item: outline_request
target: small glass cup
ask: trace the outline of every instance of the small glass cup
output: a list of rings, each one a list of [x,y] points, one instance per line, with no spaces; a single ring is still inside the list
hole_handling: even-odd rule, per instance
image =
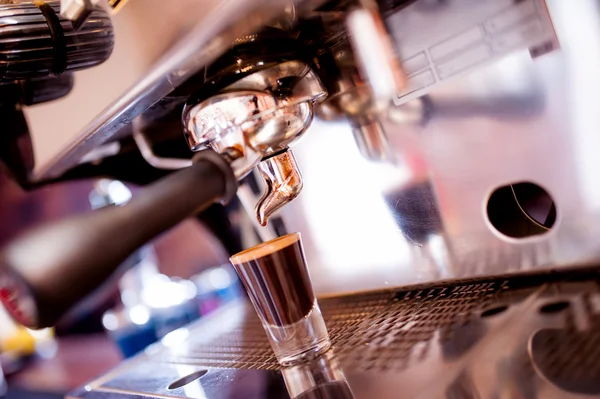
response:
[[[354,399],[353,393],[348,383],[338,360],[331,350],[314,359],[297,365],[284,368],[281,371],[290,398],[295,399],[321,399],[325,398],[346,399]]]
[[[261,244],[232,256],[230,260],[238,274],[264,327],[273,350],[280,364],[287,366],[311,359],[328,350],[331,346],[328,334],[311,282],[299,233],[293,233]]]

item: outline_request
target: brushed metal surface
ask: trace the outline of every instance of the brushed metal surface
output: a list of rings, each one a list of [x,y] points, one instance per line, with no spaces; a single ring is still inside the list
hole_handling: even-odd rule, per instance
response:
[[[231,0],[224,1],[206,0],[188,0],[168,3],[158,0],[131,0],[113,19],[115,34],[115,47],[113,55],[105,65],[76,75],[76,86],[70,96],[50,104],[25,109],[32,135],[36,159],[36,168],[32,177],[35,180],[57,176],[74,166],[89,152],[112,137],[117,131],[225,51],[235,38],[251,32],[281,13],[291,4],[289,0],[257,0],[253,1]],[[63,115],[63,119],[54,116]]]
[[[301,196],[282,211],[289,231],[302,231],[314,286],[318,292],[344,292],[472,277],[566,267],[600,258],[600,186],[597,182],[600,112],[600,73],[600,7],[595,0],[566,1],[546,0],[561,50],[534,57],[529,47],[513,49],[510,54],[433,87],[428,94],[393,108],[381,121],[396,163],[371,162],[360,156],[349,124],[316,121],[294,153],[303,170],[304,190]],[[152,25],[165,2],[133,0],[115,19],[118,55],[138,49],[130,55],[137,62],[125,68],[118,57],[110,69],[84,71],[99,85],[113,87],[112,96],[123,93],[127,85],[102,78],[106,72],[132,83],[150,67],[151,72],[109,110],[54,162],[39,177],[64,170],[88,150],[110,137],[114,129],[95,129],[108,123],[123,124],[127,119],[112,118],[128,110],[135,114],[138,105],[176,84],[222,50],[225,39],[243,31],[225,28],[245,15],[254,16],[267,2],[210,2],[200,11],[189,1],[172,7],[163,21],[181,18],[182,31],[193,32],[180,37],[176,28],[159,32]],[[492,228],[485,213],[486,200],[496,187],[524,181],[535,182],[551,194],[557,206],[557,221],[550,233],[519,241],[505,237]],[[86,124],[97,114],[70,112],[83,95],[91,103],[102,102],[85,91],[95,87],[80,85],[78,93],[43,108],[30,108],[28,114],[36,149],[57,147],[51,124]],[[449,4],[422,0],[402,11],[409,20],[426,20]],[[126,29],[128,12],[142,12],[141,31],[146,41]],[[472,0],[453,0],[451,6],[469,9]],[[160,58],[171,39],[185,37]],[[119,37],[132,40],[119,49]],[[182,65],[192,66],[175,74],[170,73]],[[62,120],[49,116],[70,115]],[[165,36],[150,45],[150,39]],[[271,12],[278,8],[268,1]],[[245,21],[263,22],[249,17]],[[215,47],[202,47],[209,42]]]
[[[356,398],[493,398],[503,394],[513,397],[544,398],[552,397],[577,398],[584,394],[594,397],[600,394],[597,354],[598,321],[600,313],[598,275],[597,270],[573,275],[550,275],[468,281],[455,284],[441,284],[320,299],[334,346],[333,352]],[[286,398],[285,387],[281,384],[280,367],[275,360],[259,321],[249,305],[238,303],[185,329],[177,330],[136,358],[72,394],[72,398],[126,398],[141,397],[214,398]],[[169,385],[185,376],[207,370],[200,378],[181,388],[169,390]]]
[[[600,185],[596,184],[600,161],[597,155],[600,93],[600,10],[596,0],[573,1],[546,0],[560,49],[546,54],[528,46],[513,48],[506,55],[436,85],[425,95],[393,108],[381,121],[395,163],[369,162],[360,155],[348,123],[316,121],[296,148],[295,155],[302,167],[305,184],[302,195],[282,211],[289,230],[302,232],[313,281],[317,292],[343,292],[480,276],[554,268],[595,260],[600,256]],[[191,7],[192,2],[171,9],[173,19],[185,14],[180,26],[196,29],[160,58],[169,38],[181,37],[168,29],[154,47],[123,30],[128,18],[122,13],[144,11],[143,32],[153,39],[160,35],[150,26],[164,2],[150,2],[143,6],[134,0],[115,19],[118,55],[137,47],[146,52],[137,65],[121,72],[132,83],[156,59],[160,59],[135,89],[128,92],[53,162],[37,177],[48,176],[76,163],[80,155],[110,137],[114,130],[97,127],[124,124],[128,118],[119,118],[146,101],[173,86],[220,51],[224,40],[241,31],[225,27],[265,5],[261,2],[213,2],[201,11]],[[548,234],[516,241],[499,234],[490,224],[485,213],[487,198],[495,188],[525,180],[539,185],[552,195],[557,207],[557,222]],[[36,149],[57,146],[52,124],[86,124],[94,115],[68,112],[81,95],[93,102],[99,99],[82,92],[45,107],[27,110]],[[472,0],[445,2],[419,1],[400,11],[404,17],[392,14],[389,20],[428,21],[433,33],[432,16],[442,15],[449,6],[456,20],[443,19],[455,29],[480,25],[480,20],[461,19],[457,10],[470,8]],[[87,72],[103,85],[112,86],[100,67]],[[419,38],[419,30],[412,36],[397,38],[398,46]],[[50,124],[48,113],[71,116]],[[119,49],[119,38],[137,39],[126,46]],[[516,4],[544,4],[539,1],[530,0]],[[111,94],[124,93],[122,85]],[[215,47],[202,47],[210,41]],[[198,50],[197,57],[187,57]],[[178,69],[183,64],[194,67]],[[271,10],[278,8],[268,1]]]
[[[369,162],[360,155],[348,124],[316,121],[294,151],[305,180],[303,194],[283,211],[289,231],[302,231],[309,265],[318,292],[339,292],[562,267],[597,259],[599,255],[600,187],[597,182],[600,159],[597,155],[600,93],[600,40],[600,9],[597,1],[565,2],[550,0],[546,2],[560,43],[560,50],[533,58],[529,49],[525,48],[436,86],[426,95],[395,108],[381,122],[397,163]],[[496,188],[517,182],[532,182],[546,189],[556,203],[558,219],[549,234],[518,240],[504,236],[492,227],[486,214],[487,199]],[[416,2],[414,11],[425,14],[433,12]],[[445,6],[435,2],[425,2],[432,9]],[[455,4],[470,5],[470,1],[455,0]]]

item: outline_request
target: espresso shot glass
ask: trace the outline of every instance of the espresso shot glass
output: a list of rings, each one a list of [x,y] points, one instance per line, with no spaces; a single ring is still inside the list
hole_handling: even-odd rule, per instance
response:
[[[347,381],[339,361],[331,350],[316,358],[293,366],[285,367],[280,370],[284,380],[290,398],[295,399],[355,399],[354,395]]]
[[[327,351],[331,345],[325,323],[317,302],[311,282],[299,233],[293,233],[261,244],[232,256],[230,260],[238,274],[264,327],[273,350],[280,364],[285,366],[297,364]]]

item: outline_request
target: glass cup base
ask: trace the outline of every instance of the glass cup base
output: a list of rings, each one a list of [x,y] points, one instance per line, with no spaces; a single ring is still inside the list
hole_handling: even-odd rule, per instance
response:
[[[279,363],[284,366],[288,366],[298,364],[315,358],[327,351],[331,348],[331,342],[320,310],[315,299],[314,305],[305,318],[295,323],[284,326],[274,326],[263,322],[270,343]]]

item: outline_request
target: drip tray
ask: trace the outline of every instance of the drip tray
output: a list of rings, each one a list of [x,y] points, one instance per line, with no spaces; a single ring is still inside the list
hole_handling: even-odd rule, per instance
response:
[[[588,269],[574,272],[474,280],[319,299],[332,340],[335,355],[356,398],[492,398],[498,397],[563,398],[600,395],[600,272]],[[261,324],[250,305],[240,301],[186,328],[175,331],[134,359],[69,396],[75,398],[174,397],[191,398],[287,398],[285,385]]]

